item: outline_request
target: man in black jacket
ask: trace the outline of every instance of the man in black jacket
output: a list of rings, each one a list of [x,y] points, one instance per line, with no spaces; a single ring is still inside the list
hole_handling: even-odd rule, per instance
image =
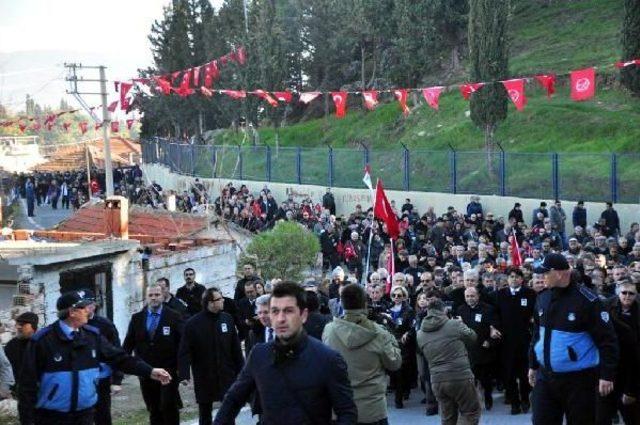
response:
[[[121,386],[123,375],[122,371],[114,370],[105,363],[100,363],[100,378],[98,382],[98,401],[95,408],[95,425],[112,425],[111,410],[111,394],[117,394],[122,390]],[[85,297],[94,302],[87,305],[89,316],[88,324],[98,329],[101,335],[105,337],[112,345],[119,348],[121,347],[119,335],[116,326],[108,319],[96,314],[95,294],[90,290],[85,290]]]
[[[240,321],[237,325],[239,332],[239,336],[241,340],[245,340],[251,327],[255,320],[256,308],[255,301],[256,303],[257,292],[255,284],[255,280],[245,282],[244,289],[245,296],[238,301],[237,302],[238,312],[239,310]]]
[[[244,362],[239,338],[236,332],[235,325],[232,317],[223,311],[224,299],[221,292],[218,288],[212,287],[205,291],[202,302],[203,310],[191,318],[185,326],[184,334],[179,353],[179,375],[183,384],[187,384],[193,371],[195,396],[199,407],[199,425],[210,425],[212,420],[212,410],[213,402],[222,400],[227,390],[231,385],[242,368]]]
[[[275,334],[274,330],[271,326],[269,314],[269,303],[270,295],[266,294],[256,298],[256,315],[258,319],[252,325],[247,338],[245,341],[245,349],[246,357],[248,357],[251,350],[256,344],[273,341],[275,338]]]
[[[511,415],[527,413],[530,407],[529,394],[531,390],[527,379],[529,346],[531,339],[532,318],[537,294],[530,288],[523,286],[524,277],[520,269],[512,267],[507,272],[509,286],[498,291],[496,298],[496,310],[499,324],[498,333],[493,333],[501,338],[501,359],[503,379],[505,384],[506,396],[511,405]]]
[[[329,210],[331,215],[335,215],[336,213],[336,207],[335,200],[330,188],[327,188],[325,193],[322,198],[322,207]]]
[[[187,313],[191,316],[197,313],[201,310],[201,303],[202,295],[206,288],[202,285],[196,282],[196,275],[195,270],[191,268],[186,268],[184,272],[185,285],[179,288],[176,293],[176,297],[182,300],[187,306]]]
[[[174,310],[180,314],[185,319],[189,317],[188,308],[187,304],[182,300],[174,296],[170,291],[170,283],[169,279],[165,277],[162,277],[158,279],[157,278],[156,283],[160,285],[162,289],[163,295],[163,303],[168,307]]]
[[[21,314],[17,317],[15,326],[16,330],[16,336],[8,342],[4,349],[5,353],[11,364],[15,381],[13,392],[16,397],[20,386],[20,372],[22,368],[23,360],[29,342],[31,338],[37,330],[39,319],[36,313],[30,312],[26,312]],[[23,405],[18,400],[18,413],[22,424],[23,412]]]
[[[255,266],[247,261],[242,267],[242,271],[243,275],[241,279],[239,279],[236,285],[233,298],[236,303],[245,297],[244,287],[247,282],[257,280],[259,279],[255,272]]]
[[[321,342],[307,336],[302,328],[307,316],[305,291],[295,282],[283,282],[275,286],[270,298],[270,317],[277,336],[276,341],[255,346],[237,380],[227,392],[213,424],[218,425],[233,424],[238,413],[254,391],[258,390],[262,407],[261,424],[269,425],[335,424],[339,425],[356,424],[357,412],[347,372],[347,366],[340,354],[326,346]],[[332,411],[336,416],[332,423]]]
[[[140,358],[155,367],[161,367],[166,369],[174,379],[177,375],[178,359],[178,351],[183,330],[183,321],[180,314],[169,308],[163,306],[163,296],[161,287],[157,284],[152,284],[147,287],[146,294],[147,304],[144,309],[132,316],[124,342],[122,347],[129,353],[135,352],[136,357]],[[178,382],[175,378],[172,383],[161,387],[151,380],[144,378],[140,378],[140,385],[142,393],[150,418],[150,425],[176,425],[180,423],[179,410],[182,406],[178,390]]]
[[[458,307],[457,314],[461,318],[464,323],[476,333],[477,339],[469,353],[473,374],[483,387],[485,407],[487,410],[491,410],[493,404],[492,393],[493,389],[491,367],[495,357],[495,341],[490,337],[491,331],[491,326],[497,326],[493,306],[480,301],[480,297],[478,289],[474,287],[467,287],[465,290],[465,304]]]

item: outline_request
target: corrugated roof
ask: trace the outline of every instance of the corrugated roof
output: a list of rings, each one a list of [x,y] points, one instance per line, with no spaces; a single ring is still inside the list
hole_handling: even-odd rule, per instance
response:
[[[58,146],[46,146],[45,153],[47,161],[34,167],[36,171],[57,171],[74,170],[86,166],[85,145],[83,142],[78,144],[64,145]],[[114,166],[126,166],[130,165],[130,155],[132,155],[135,162],[139,159],[141,148],[138,142],[120,137],[110,137],[111,158]],[[104,153],[103,155],[104,144],[103,139],[87,140],[91,162],[99,168],[104,168]]]

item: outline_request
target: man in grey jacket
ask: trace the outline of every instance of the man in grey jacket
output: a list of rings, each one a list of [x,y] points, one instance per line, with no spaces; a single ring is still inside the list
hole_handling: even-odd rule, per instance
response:
[[[340,353],[347,363],[349,379],[353,390],[354,398],[358,413],[358,424],[369,424],[384,425],[388,424],[387,417],[386,394],[386,370],[393,371],[400,369],[402,360],[400,348],[394,336],[383,327],[367,319],[366,300],[366,294],[363,288],[357,284],[350,284],[343,287],[341,294],[341,300],[345,313],[343,318],[336,318],[325,326],[322,339],[324,343]]]
[[[5,354],[4,349],[0,345],[0,400],[11,397],[11,393],[10,389],[13,385],[15,383],[12,369],[11,364]]]
[[[449,320],[445,312],[445,307],[442,301],[438,300],[429,305],[428,315],[424,319],[417,337],[418,347],[423,353],[429,365],[432,387],[438,402],[442,425],[478,425],[480,417],[481,409],[468,356],[468,350],[476,340],[476,334],[457,317]]]

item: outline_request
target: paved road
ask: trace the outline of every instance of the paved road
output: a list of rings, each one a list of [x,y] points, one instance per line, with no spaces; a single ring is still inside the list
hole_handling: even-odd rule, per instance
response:
[[[420,404],[421,394],[417,391],[413,391],[411,399],[405,403],[404,409],[395,409],[393,406],[393,396],[388,397],[389,424],[403,424],[440,425],[440,420],[439,416],[426,416],[424,413],[424,405]],[[494,405],[492,411],[482,411],[480,425],[520,425],[531,424],[531,414],[510,415],[510,411],[509,406],[504,404],[502,395],[495,394]],[[236,425],[255,425],[256,421],[250,416],[250,410],[246,406],[237,418]],[[197,420],[186,424],[187,425],[197,425]]]
[[[36,230],[49,229],[61,221],[68,217],[73,213],[72,209],[59,209],[53,210],[50,205],[35,206],[35,217],[27,217],[27,211],[26,200],[20,198],[20,213],[15,218],[14,228],[19,229],[32,229]]]

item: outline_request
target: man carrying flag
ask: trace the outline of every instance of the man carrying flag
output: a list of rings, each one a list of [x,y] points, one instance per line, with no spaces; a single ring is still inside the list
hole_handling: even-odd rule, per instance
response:
[[[515,231],[515,229],[512,229],[512,233],[510,237],[510,250],[511,266],[516,267],[520,267],[522,264],[522,259],[520,250]]]
[[[388,270],[391,277],[395,272],[394,255],[394,242],[398,237],[400,232],[398,220],[388,200],[384,191],[382,180],[378,179],[376,190],[374,205],[374,217],[383,221],[386,227],[386,232],[389,236],[391,245],[390,257]],[[389,286],[386,291],[389,292],[390,288]]]

